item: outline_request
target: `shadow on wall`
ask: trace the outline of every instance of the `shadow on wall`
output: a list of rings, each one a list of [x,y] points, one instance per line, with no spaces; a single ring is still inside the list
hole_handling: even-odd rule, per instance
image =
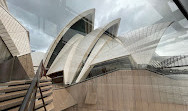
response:
[[[26,72],[19,61],[17,57],[15,57],[11,59],[6,61],[6,62],[1,63],[0,66],[0,78],[1,76],[0,80],[0,83],[7,82],[14,80],[24,80],[29,79],[29,78]]]

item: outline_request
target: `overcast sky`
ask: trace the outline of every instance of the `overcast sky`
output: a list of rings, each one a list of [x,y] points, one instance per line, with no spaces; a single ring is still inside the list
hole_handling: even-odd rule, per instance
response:
[[[172,13],[177,11],[178,8],[175,5],[171,0],[7,0],[8,7],[12,15],[22,24],[23,24],[30,33],[31,45],[32,50],[46,52],[46,51],[54,39],[66,24],[71,21],[74,17],[83,12],[89,9],[94,8],[96,9],[95,15],[95,19],[94,28],[99,27],[117,18],[121,18],[120,29],[119,27],[118,35],[121,36],[132,30],[145,26],[160,22],[171,21],[177,21],[173,17]],[[169,50],[174,50],[172,47],[168,46],[166,48],[158,49],[158,53],[165,56],[165,52]],[[182,19],[180,23],[177,20],[179,26],[183,27],[181,31],[187,32],[183,29],[188,26],[186,20]],[[167,30],[167,32],[171,33],[175,33],[179,32],[172,27]],[[185,48],[187,42],[183,41],[177,43],[175,47],[178,47],[181,43]],[[166,17],[165,16],[169,17],[166,19],[162,19]]]

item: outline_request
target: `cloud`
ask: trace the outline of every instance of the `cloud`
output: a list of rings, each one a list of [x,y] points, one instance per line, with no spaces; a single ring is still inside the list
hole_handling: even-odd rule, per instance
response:
[[[29,30],[31,39],[31,46],[32,50],[41,50],[45,51],[53,41],[53,38],[55,38],[64,26],[76,16],[81,13],[89,9],[94,8],[96,9],[95,24],[95,28],[99,27],[105,24],[106,24],[114,19],[121,18],[120,32],[122,33],[135,28],[135,27],[139,27],[135,22],[139,13],[143,13],[146,2],[139,2],[139,0],[134,1],[130,0],[118,0],[114,1],[104,0],[105,1],[97,0],[61,0],[61,2],[57,1],[59,0],[54,0],[53,3],[51,1],[47,0],[47,2],[41,3],[37,0],[30,0],[26,1],[18,0],[11,1],[13,0],[8,0],[8,5],[11,13]],[[48,7],[50,6],[51,8]]]
[[[174,38],[171,37],[173,36],[168,35],[170,36],[165,36],[165,38],[169,38],[164,41],[163,40],[162,38],[161,42],[167,42],[163,45],[165,46],[159,47],[157,47],[156,52],[158,55],[163,56],[175,56],[184,55],[188,55],[188,49],[187,51],[188,43],[187,45],[188,41],[187,39],[188,37],[188,33],[187,31],[185,35]],[[174,33],[173,35],[175,35]]]
[[[45,52],[48,48],[54,39],[62,29],[67,24],[76,16],[81,13],[89,9],[94,8],[96,9],[95,18],[95,29],[103,25],[108,23],[114,19],[121,18],[120,26],[119,28],[118,35],[124,35],[128,32],[132,30],[137,29],[141,27],[150,25],[163,18],[150,3],[153,2],[159,3],[157,0],[123,0],[59,0],[47,0],[43,2],[39,0],[7,0],[9,9],[14,16],[19,21],[28,29],[30,33],[31,43],[31,49],[34,50],[41,51]],[[160,49],[159,53],[164,55],[165,53],[170,47],[167,46]],[[170,46],[175,47],[177,45],[182,45],[176,42],[176,45]],[[170,0],[164,0],[164,3]],[[171,32],[175,30],[170,30]],[[160,3],[163,3],[161,0]]]
[[[31,49],[34,50],[44,52],[46,52],[48,48],[54,39],[52,36],[50,36],[43,32],[31,29],[30,37],[31,36],[32,37],[31,42]]]
[[[52,42],[54,38],[54,37],[51,36],[47,34],[42,30],[41,31],[39,27],[37,27],[39,22],[35,21],[35,17],[32,13],[30,13],[26,12],[18,7],[16,7],[8,2],[8,6],[11,7],[10,10],[16,19],[29,31],[30,37],[30,44],[31,48],[33,51],[37,51],[46,52],[47,49]],[[17,12],[20,11],[20,13]],[[34,20],[32,20],[33,18]]]

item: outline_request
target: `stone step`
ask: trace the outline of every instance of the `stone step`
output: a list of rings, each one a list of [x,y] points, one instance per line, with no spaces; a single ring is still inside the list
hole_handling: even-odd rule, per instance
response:
[[[4,83],[0,83],[0,86],[14,86],[19,85],[30,84],[31,82],[31,80],[21,80],[17,81],[12,81]]]
[[[13,108],[6,110],[9,111],[18,111],[20,106]]]
[[[0,83],[0,86],[14,86],[19,85],[30,84],[32,80],[15,80],[17,81],[12,81],[4,83]],[[47,77],[42,77],[40,80],[41,84],[43,82],[50,82],[53,80],[51,78]]]
[[[28,89],[30,85],[31,84],[26,84],[28,85],[21,85],[9,87],[6,87],[0,88],[0,93],[10,92],[14,91],[18,91]]]
[[[40,83],[39,86],[42,87],[52,85],[52,82],[42,82],[44,83]]]
[[[52,102],[51,103],[46,105],[46,107],[47,111],[54,111],[54,106]],[[44,108],[45,107],[42,107],[37,110],[35,111],[45,111]]]
[[[18,91],[28,89],[30,85],[31,84],[26,84],[28,85],[22,85],[7,87],[1,87],[0,89],[0,93],[10,92],[14,91]],[[51,82],[42,82],[44,83],[40,83],[39,86],[44,87],[44,86],[48,86],[52,84]]]
[[[44,77],[44,75],[40,80],[40,82],[52,81],[52,79],[48,77]]]
[[[0,87],[0,105],[0,110],[6,110],[10,108],[14,108],[10,110],[18,110],[19,107],[15,107],[21,105],[22,101],[23,101],[24,97],[26,94],[31,82],[31,80],[23,80],[19,81],[13,81],[1,84],[0,85],[2,85],[2,87]],[[53,99],[51,95],[52,95],[52,87],[51,78],[47,78],[45,77],[41,78],[39,85],[40,86],[43,93],[44,98],[45,102],[45,104],[47,104],[51,103]],[[35,106],[36,108],[40,108],[42,104],[42,100],[37,100]],[[41,98],[41,96],[38,88],[37,90],[37,94],[36,99]]]
[[[22,90],[24,91],[19,91],[8,93],[7,93],[0,95],[0,101],[3,101],[15,98],[23,96],[25,96],[27,92],[27,90]],[[42,86],[41,88],[42,91],[43,93],[44,98],[46,96],[48,96],[52,94],[52,88],[51,90],[52,87],[45,86],[48,87],[46,88],[50,90],[44,90],[44,89]],[[37,97],[37,98],[41,98],[39,91],[38,90]]]
[[[44,97],[49,96],[52,94],[52,86],[43,86],[45,87],[41,87],[41,89],[43,93],[43,95]],[[18,111],[19,110],[19,106],[8,110],[9,111]],[[37,94],[37,99],[40,98],[40,94],[38,89]],[[51,108],[50,110],[46,110],[48,111],[52,111]],[[20,103],[20,105],[21,105],[21,104]]]
[[[43,97],[46,97],[51,95],[52,93],[52,89],[45,91],[42,92]],[[36,98],[37,99],[41,98],[41,96],[40,92],[38,92]]]
[[[8,100],[19,97],[24,96],[26,95],[27,91],[28,90],[21,90],[23,91],[19,91],[8,93],[7,93],[0,95],[0,101],[4,101]]]
[[[35,102],[35,109],[41,108],[43,105],[42,99],[41,99]],[[53,101],[53,97],[51,96],[46,97],[44,99],[45,105],[46,105],[52,102]]]
[[[54,111],[54,106],[52,102],[46,105],[46,107],[47,111]],[[6,111],[18,111],[19,109],[19,107],[17,107],[13,108]],[[44,108],[45,107],[42,107],[36,110],[37,111],[45,111]]]
[[[49,86],[45,86],[41,87],[42,92],[45,91],[52,89],[52,85],[47,85]],[[39,89],[37,89],[37,92],[39,92]]]
[[[25,97],[22,97],[18,98],[6,101],[0,103],[0,110],[4,110],[10,108],[21,104],[24,98]]]

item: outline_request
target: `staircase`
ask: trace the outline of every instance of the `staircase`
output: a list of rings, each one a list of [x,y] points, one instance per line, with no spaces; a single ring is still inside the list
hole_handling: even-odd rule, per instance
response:
[[[1,84],[0,85],[0,111],[18,111],[20,106],[21,105],[25,95],[26,95],[28,89],[30,85],[32,80],[21,80],[19,81],[13,81]],[[43,77],[40,79],[40,83],[39,85],[41,88],[42,93],[44,100],[44,101],[47,111],[52,111],[54,108],[52,94],[52,83],[50,78]],[[37,89],[36,99],[35,104],[35,110],[38,111],[44,111],[43,103],[41,97],[41,95],[39,89]]]

